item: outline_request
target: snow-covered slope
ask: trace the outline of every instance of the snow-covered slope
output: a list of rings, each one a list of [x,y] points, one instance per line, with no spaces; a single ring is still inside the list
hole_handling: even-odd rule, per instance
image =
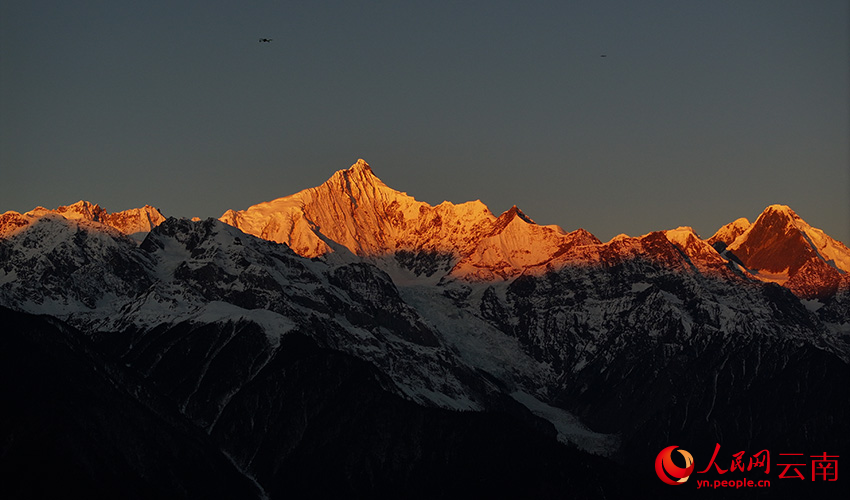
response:
[[[243,211],[228,210],[220,220],[255,236],[289,245],[298,254],[307,257],[324,255],[334,251],[333,242],[358,256],[369,258],[396,257],[419,274],[431,275],[439,270],[452,272],[453,276],[486,279],[500,279],[515,276],[533,268],[541,268],[572,245],[599,242],[584,230],[568,234],[556,226],[538,226],[515,207],[496,218],[480,200],[457,205],[447,202],[432,206],[388,187],[376,177],[367,163],[361,159],[347,170],[338,171],[324,184],[293,195],[253,206]],[[430,261],[431,265],[422,267],[424,261]]]
[[[365,161],[359,160],[350,169],[338,171],[323,185],[239,211],[229,210],[221,217],[222,221],[261,238],[287,244],[300,256],[331,258],[338,262],[355,262],[358,257],[379,265],[399,283],[414,281],[437,283],[441,278],[471,281],[511,280],[521,275],[541,275],[580,262],[597,264],[641,254],[650,259],[673,262],[684,256],[686,268],[705,273],[719,273],[738,280],[742,277],[784,285],[803,298],[824,297],[835,293],[840,283],[839,276],[850,269],[850,249],[805,222],[786,206],[776,205],[767,208],[752,225],[744,217],[722,227],[709,240],[703,240],[687,226],[659,233],[673,246],[662,244],[654,232],[636,239],[621,235],[604,244],[582,228],[567,234],[558,226],[539,226],[516,206],[496,217],[479,200],[458,205],[447,202],[431,206],[383,184]]]
[[[462,257],[450,272],[452,276],[470,279],[489,281],[496,279],[508,279],[523,273],[541,274],[554,268],[558,263],[559,257],[563,256],[573,247],[596,244],[600,241],[588,232],[581,229],[567,234],[559,226],[539,226],[515,206],[498,217],[492,224],[490,232],[477,240],[471,250],[465,249],[461,250]]]
[[[0,215],[0,237],[8,236],[35,221],[47,215],[59,215],[68,220],[77,221],[86,221],[99,223],[117,230],[140,243],[150,230],[163,222],[165,218],[159,210],[149,205],[139,208],[131,209],[111,214],[96,204],[81,200],[71,205],[59,207],[51,210],[40,206],[23,214],[16,212],[10,211]]]
[[[749,228],[751,224],[748,219],[742,217],[720,228],[712,237],[707,240],[707,243],[714,245],[719,242],[726,246],[732,243],[736,238],[742,234]]]
[[[135,296],[154,282],[150,272],[153,262],[148,255],[138,252],[136,243],[114,228],[82,218],[68,219],[58,214],[46,213],[39,216],[17,216],[24,219],[25,224],[8,232],[0,240],[0,291],[2,303],[18,310],[61,317],[71,315],[84,316],[90,313],[109,314],[117,312],[113,307],[120,300]]]
[[[249,322],[264,331],[268,341],[261,349],[275,349],[283,335],[295,331],[313,336],[320,342],[375,364],[396,383],[393,391],[421,404],[464,410],[485,408],[488,400],[501,392],[490,382],[476,379],[475,368],[456,356],[449,345],[401,296],[389,276],[373,265],[358,262],[330,264],[299,257],[286,246],[256,238],[214,219],[199,222],[171,218],[154,229],[139,247],[115,229],[87,220],[70,220],[56,214],[46,214],[29,225],[0,241],[0,305],[37,314],[51,314],[89,332],[142,332],[131,344],[148,345],[142,338],[175,325],[200,325]],[[205,408],[213,421],[218,410]],[[198,367],[200,378],[206,368]]]
[[[518,401],[534,414],[552,419],[562,439],[598,453],[613,453],[622,421],[602,432],[590,432],[569,412],[600,418],[580,404],[580,386],[615,365],[624,374],[643,363],[629,352],[664,352],[656,360],[664,370],[678,370],[679,353],[695,349],[707,356],[724,356],[724,342],[742,348],[756,339],[772,350],[777,343],[795,342],[843,359],[850,358],[850,350],[841,335],[848,313],[830,302],[812,312],[786,291],[778,293],[730,268],[714,249],[686,227],[636,238],[620,237],[603,244],[585,240],[564,250],[561,265],[544,275],[530,273],[511,279],[446,280],[438,284],[413,281],[397,285],[379,268],[367,262],[336,263],[300,257],[284,245],[259,239],[213,219],[194,221],[170,219],[156,227],[139,247],[117,231],[97,223],[49,214],[0,242],[0,255],[6,256],[0,278],[0,302],[15,309],[54,315],[90,332],[125,332],[104,337],[127,361],[154,378],[182,377],[171,395],[192,419],[207,428],[214,425],[233,397],[258,375],[286,334],[296,332],[372,364],[392,382],[391,391],[420,404],[458,410],[483,410]],[[522,247],[510,241],[513,224],[532,224],[516,210],[490,238],[504,238],[499,258],[518,258],[509,252]],[[262,331],[264,340],[241,346],[241,331]],[[223,362],[232,374],[220,383],[207,375]],[[625,393],[614,392],[607,397],[629,401]],[[566,392],[575,396],[567,401],[558,399]],[[719,347],[706,350],[705,342]]]
[[[315,414],[281,411],[296,401],[308,408],[324,407],[323,394],[304,391],[304,380],[323,379],[317,387],[346,394],[347,376],[333,377],[334,363],[342,363],[379,389],[418,407],[506,413],[546,430],[556,439],[599,454],[631,458],[657,453],[657,443],[674,438],[710,443],[732,434],[746,441],[794,445],[848,432],[847,388],[833,380],[847,378],[850,354],[850,283],[845,272],[846,247],[802,221],[786,207],[769,207],[753,224],[737,221],[706,242],[686,226],[636,237],[621,235],[603,243],[584,230],[566,233],[556,226],[539,226],[516,207],[496,217],[480,202],[431,206],[385,186],[362,160],[317,188],[205,221],[157,218],[144,210],[112,221],[97,205],[82,203],[60,209],[0,215],[0,305],[16,310],[55,316],[82,330],[107,354],[146,379],[207,434],[220,437],[241,466],[256,473],[260,463],[275,471],[277,457],[296,452],[283,446],[294,428],[327,435]],[[789,270],[785,287],[756,279]],[[140,246],[126,237],[126,232],[151,227]],[[354,401],[342,406],[351,411],[375,401]],[[810,388],[784,399],[789,386]],[[832,292],[822,285],[835,278]]]
[[[840,277],[850,271],[850,250],[843,244],[808,224],[786,205],[772,205],[764,209],[755,222],[728,244],[726,251],[759,280],[778,283],[787,287],[803,298],[824,297],[834,295],[840,282]]]
[[[850,271],[850,250],[840,242],[831,238],[821,230],[813,227],[800,218],[790,207],[783,205],[768,206],[750,227],[728,245],[728,249],[733,252],[752,269],[762,269],[772,272],[782,272],[786,270],[793,275],[809,258],[816,257],[837,269],[846,272]]]

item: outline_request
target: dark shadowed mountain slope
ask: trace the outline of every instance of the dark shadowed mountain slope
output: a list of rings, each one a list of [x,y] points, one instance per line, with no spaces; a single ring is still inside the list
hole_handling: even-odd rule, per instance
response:
[[[368,363],[337,351],[318,347],[312,338],[292,333],[283,339],[281,348],[260,373],[234,397],[212,429],[212,434],[237,462],[245,465],[274,498],[284,498],[293,492],[361,498],[559,498],[569,491],[572,498],[618,497],[624,493],[624,482],[636,479],[611,461],[556,443],[553,428],[532,416],[526,409],[507,398],[504,409],[481,412],[461,412],[422,407],[385,390],[393,383]]]
[[[54,319],[37,317],[0,308],[0,320],[4,330],[0,340],[0,387],[5,409],[0,420],[2,450],[0,457],[4,480],[0,488],[3,498],[85,498],[89,499],[212,498],[262,498],[262,492],[254,482],[239,471],[205,434],[188,422],[169,401],[158,396],[141,380],[120,367],[104,360],[80,333]]]

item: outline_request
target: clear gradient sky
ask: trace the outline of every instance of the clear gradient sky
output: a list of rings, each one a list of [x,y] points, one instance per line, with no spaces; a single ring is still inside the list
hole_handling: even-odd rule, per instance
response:
[[[769,203],[788,204],[813,225],[850,245],[850,26],[847,0],[785,1],[455,1],[391,2],[277,1],[1,1],[0,14],[0,212],[90,200],[112,212],[151,203],[167,215],[213,217],[320,184],[333,173],[364,157],[384,182],[425,202],[483,200],[496,215],[516,204],[539,223],[587,229],[603,240],[691,224],[704,238],[739,216],[753,220]]]

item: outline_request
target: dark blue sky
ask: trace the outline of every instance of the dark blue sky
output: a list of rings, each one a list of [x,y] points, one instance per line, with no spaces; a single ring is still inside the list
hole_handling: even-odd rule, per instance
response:
[[[363,157],[387,184],[430,203],[482,199],[496,214],[516,204],[539,223],[586,229],[605,240],[621,232],[633,235],[690,224],[704,237],[739,216],[754,219],[767,204],[787,203],[811,224],[850,244],[850,139],[848,1],[750,1],[416,2],[32,1],[4,0],[0,5],[0,211],[50,207],[86,199],[116,211],[152,203],[168,215],[209,217],[314,186]]]

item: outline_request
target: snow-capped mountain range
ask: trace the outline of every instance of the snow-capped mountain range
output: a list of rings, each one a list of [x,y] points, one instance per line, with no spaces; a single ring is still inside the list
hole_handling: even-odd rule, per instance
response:
[[[262,239],[288,245],[296,254],[309,258],[339,254],[330,260],[352,262],[363,258],[391,271],[393,266],[385,263],[387,255],[415,274],[472,280],[507,280],[523,274],[540,275],[577,262],[594,262],[618,247],[622,251],[644,251],[639,242],[655,233],[636,238],[621,235],[605,244],[583,229],[567,233],[557,225],[539,226],[516,206],[496,217],[479,200],[458,205],[446,201],[435,207],[385,185],[362,158],[348,169],[338,171],[323,185],[239,211],[227,210],[219,220]],[[716,268],[718,264],[739,264],[735,269],[750,278],[784,285],[803,298],[833,295],[850,268],[850,248],[802,220],[789,206],[771,205],[752,223],[742,217],[722,227],[710,238],[703,240],[688,226],[660,232],[701,270]],[[55,214],[69,220],[96,222],[142,241],[150,230],[166,220],[159,210],[150,206],[110,214],[96,204],[81,201],[51,210],[40,206],[23,214],[11,211],[0,215],[0,235],[7,236],[45,215]]]
[[[220,220],[261,238],[286,244],[301,256],[313,257],[346,250],[359,257],[377,261],[379,257],[402,255],[417,260],[429,257],[438,267],[431,266],[426,272],[429,276],[445,266],[449,276],[485,280],[514,277],[524,272],[541,272],[551,267],[553,261],[575,246],[599,242],[583,229],[568,234],[556,226],[539,226],[515,207],[496,218],[480,200],[457,205],[447,202],[434,207],[388,187],[375,176],[367,163],[360,159],[351,168],[337,172],[323,185],[283,198],[253,206],[244,211],[227,211]]]
[[[0,214],[0,237],[10,236],[20,229],[27,226],[32,222],[47,215],[58,215],[68,220],[99,223],[131,237],[141,242],[150,231],[166,219],[158,209],[148,205],[141,208],[127,210],[110,214],[98,205],[81,200],[74,204],[51,210],[40,206],[28,212],[22,214],[12,211]]]
[[[551,452],[569,461],[578,452],[623,462],[655,452],[674,438],[712,446],[722,436],[743,445],[850,444],[847,385],[831,383],[850,376],[850,250],[781,205],[770,206],[752,223],[740,218],[703,240],[688,226],[602,242],[587,231],[537,225],[516,206],[496,217],[480,201],[432,206],[385,186],[362,159],[320,186],[204,221],[167,218],[152,206],[111,214],[89,203],[0,215],[0,306],[22,313],[48,315],[80,331],[99,353],[141,378],[199,429],[272,498],[283,494],[285,482],[297,480],[297,457],[327,461],[306,449],[327,449],[310,440],[311,432],[326,433],[342,424],[328,417],[329,403],[319,395],[305,396],[306,387],[346,397],[340,389],[349,375],[363,384],[356,391],[374,406],[346,405],[344,412],[370,412],[365,420],[391,421],[386,412],[395,407],[402,422],[442,422],[442,436],[455,435],[454,411],[507,415],[533,434],[571,448]],[[369,478],[411,478],[412,470],[382,463],[387,447],[426,467],[438,467],[410,437],[410,426],[366,430],[379,436],[368,464],[355,467]],[[366,495],[378,486],[341,480],[349,491]],[[791,381],[797,389],[792,398],[781,398]],[[346,464],[332,472],[347,478]],[[330,381],[328,371],[346,375]]]
[[[367,163],[362,159],[346,170],[338,171],[323,185],[239,211],[227,210],[220,220],[254,236],[285,244],[304,257],[317,257],[345,249],[358,256],[380,263],[380,257],[402,255],[409,258],[430,255],[445,267],[447,277],[474,280],[510,279],[523,274],[539,275],[578,262],[593,262],[615,251],[646,251],[639,242],[653,235],[636,238],[620,236],[605,244],[583,229],[567,233],[558,226],[540,226],[515,206],[497,217],[479,200],[458,205],[446,201],[434,207],[388,187],[376,177]],[[841,277],[850,271],[850,249],[804,221],[786,205],[771,205],[752,224],[741,218],[721,228],[710,239],[702,240],[688,226],[662,232],[672,244],[689,257],[692,264],[704,271],[731,262],[740,262],[747,277],[784,284],[800,274],[788,287],[803,297],[833,294]],[[426,274],[442,271],[432,267]]]

